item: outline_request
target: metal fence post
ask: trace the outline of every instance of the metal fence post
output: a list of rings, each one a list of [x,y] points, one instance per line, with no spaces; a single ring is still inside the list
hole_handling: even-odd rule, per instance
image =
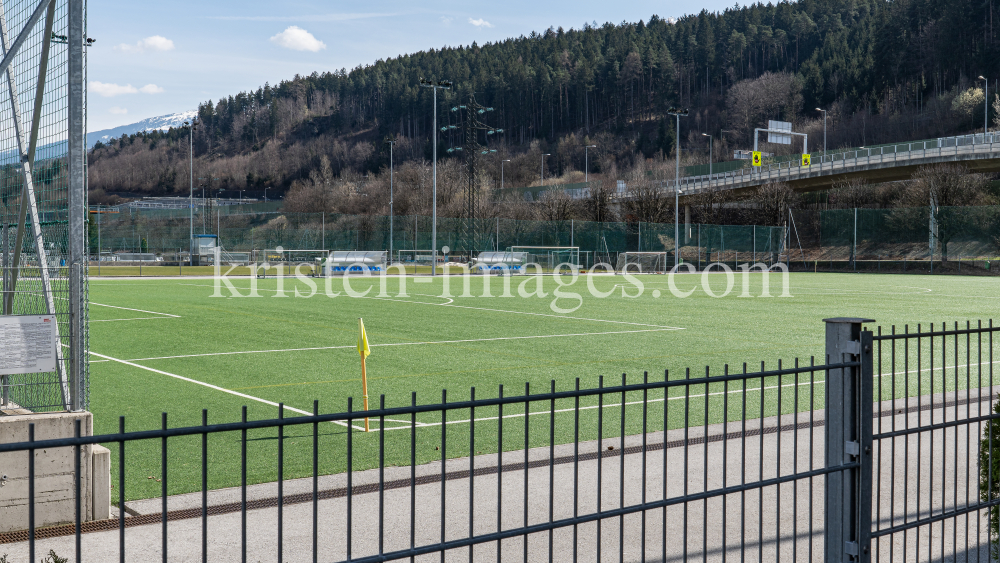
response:
[[[826,452],[825,459],[827,467],[859,462],[861,467],[827,474],[825,481],[825,562],[869,562],[871,531],[873,377],[872,368],[872,332],[862,330],[862,324],[875,321],[861,318],[826,318],[826,357],[828,363],[858,361],[862,366],[827,370],[826,378],[825,443]]]

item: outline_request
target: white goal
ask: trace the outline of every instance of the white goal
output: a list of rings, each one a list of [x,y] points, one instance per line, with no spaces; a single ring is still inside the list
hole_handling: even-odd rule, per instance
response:
[[[540,265],[543,269],[552,270],[560,264],[569,264],[575,266],[582,266],[580,260],[581,254],[578,246],[510,246],[506,251],[512,256],[524,255],[524,259],[523,264],[530,264],[532,263]]]
[[[627,270],[631,273],[666,273],[672,268],[672,264],[667,264],[667,252],[620,252],[618,256],[616,271],[623,272]]]
[[[412,250],[397,250],[397,262],[412,265],[424,265],[431,266],[433,259],[433,251],[429,249],[424,250],[420,249]],[[437,253],[439,263],[443,256],[441,252]]]

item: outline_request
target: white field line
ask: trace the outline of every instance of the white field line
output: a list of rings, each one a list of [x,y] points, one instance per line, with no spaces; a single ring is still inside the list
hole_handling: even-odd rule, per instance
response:
[[[467,343],[514,340],[608,335],[672,331],[677,329],[667,328],[658,328],[656,329],[648,329],[586,333],[503,337],[453,340],[371,344],[370,347],[387,347]],[[339,346],[259,350],[195,354],[144,358],[135,358],[128,361],[147,361],[184,358],[267,353],[346,349],[355,349],[357,345],[337,345]]]
[[[125,310],[150,314],[159,315],[166,317],[175,318],[182,318],[178,315],[171,314],[158,312],[125,307],[102,304],[94,302],[90,302],[89,305],[95,305],[105,307]]]
[[[204,382],[175,374],[134,363],[130,361],[120,359],[90,351],[91,355],[96,356],[105,360],[115,362],[177,379],[209,388],[236,396],[276,407],[280,406],[278,403],[267,400],[224,388]],[[287,405],[282,405],[285,410],[304,415],[311,416],[313,413],[295,408]],[[340,421],[333,421],[343,426],[348,426],[347,423]],[[363,431],[365,428],[355,426],[355,428]]]
[[[91,319],[87,322],[117,322],[139,320],[147,320],[166,319],[171,317],[138,317],[134,318],[110,319]]]
[[[431,303],[390,298],[380,297],[371,297],[365,296],[360,298],[412,304],[421,304],[435,306],[453,307],[458,308],[514,314],[549,317],[561,319],[566,319],[608,323],[636,326],[653,327],[661,329],[678,330],[686,330],[682,327],[679,327],[622,321],[603,319],[596,319],[566,316],[568,315],[536,313],[534,312],[516,311],[488,308],[459,305],[451,303]],[[199,287],[215,287],[201,284],[178,284]],[[257,288],[258,292],[262,291],[277,292],[277,290]],[[451,299],[443,296],[432,296],[444,299]],[[244,289],[249,290],[249,288],[240,287],[236,289]],[[285,289],[284,292],[289,292],[294,291]]]
[[[796,387],[806,385],[822,385],[826,381],[821,379],[805,382],[776,385],[763,387],[764,391],[788,387]],[[745,386],[738,389],[734,389],[727,392],[723,391],[711,392],[706,395],[710,397],[728,393],[732,394],[744,392],[760,392],[762,388],[758,386]],[[575,412],[577,408],[570,408],[530,412],[528,416],[546,415],[553,413]],[[673,400],[692,399],[706,397],[705,393],[668,397],[667,400]],[[448,420],[444,424],[466,424],[472,422],[472,419]],[[519,418],[524,417],[525,413],[516,413],[502,416],[502,418]],[[483,417],[474,419],[477,422],[498,420],[498,417]],[[427,422],[421,425],[428,427],[442,426],[442,422]],[[598,405],[580,406],[579,411],[597,409]],[[904,375],[903,371],[889,374],[883,374],[875,377],[882,378],[897,375]],[[608,408],[620,407],[623,403],[606,403],[603,407]],[[647,399],[646,404],[663,402],[664,398]],[[625,406],[642,405],[643,401],[624,402]],[[916,369],[905,373],[913,373],[923,371],[930,371],[930,369]],[[409,427],[400,427],[388,428],[385,430],[401,430]],[[966,367],[965,365],[948,366],[948,369]],[[996,360],[992,364],[999,364],[1000,360]],[[825,370],[816,370],[820,372]]]

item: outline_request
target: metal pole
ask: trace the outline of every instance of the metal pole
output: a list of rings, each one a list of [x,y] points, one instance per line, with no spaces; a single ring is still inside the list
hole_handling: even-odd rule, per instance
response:
[[[826,357],[830,363],[859,362],[860,366],[827,370],[825,425],[825,459],[827,468],[859,462],[859,467],[828,473],[825,478],[825,561],[856,561],[864,563],[870,561],[871,521],[873,377],[872,350],[872,332],[862,330],[862,323],[871,323],[875,320],[858,318],[826,318]]]
[[[85,349],[86,317],[86,300],[87,251],[85,247],[86,231],[85,219],[87,211],[86,168],[85,67],[84,44],[86,40],[84,27],[85,11],[85,0],[68,0],[69,27],[68,32],[69,91],[68,104],[68,159],[69,187],[68,191],[69,253],[69,329],[70,333],[69,372],[71,396],[70,410],[79,411],[85,409],[83,379],[86,373],[87,354]]]
[[[433,113],[432,142],[433,146],[432,153],[433,165],[432,163],[433,179],[433,185],[432,190],[433,198],[432,221],[432,276],[436,276],[436,254],[437,250],[436,237],[436,214],[437,210],[436,205],[437,201],[436,196],[436,165],[437,159],[436,155],[437,141],[437,120],[436,122],[437,112],[436,97],[437,85],[432,85],[433,95]]]
[[[677,141],[675,149],[676,153],[675,182],[675,261],[674,259],[675,267],[679,266],[679,165],[680,147],[679,120],[680,114],[675,114],[676,122],[676,137]]]
[[[194,123],[192,119],[189,129],[189,186],[190,190],[189,195],[189,219],[190,227],[189,250],[189,257],[190,265],[193,266],[193,245],[194,241],[193,234],[193,133]]]
[[[389,262],[392,263],[393,249],[393,223],[394,219],[393,202],[393,145],[395,141],[390,141],[390,214],[389,253]]]

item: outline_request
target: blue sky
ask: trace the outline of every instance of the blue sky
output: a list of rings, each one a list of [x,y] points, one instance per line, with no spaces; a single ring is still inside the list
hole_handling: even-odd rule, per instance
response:
[[[613,2],[591,0],[547,2],[521,0],[487,3],[472,3],[447,0],[343,2],[273,1],[209,1],[175,0],[164,2],[101,0],[88,2],[88,35],[98,41],[88,52],[88,130],[96,131],[160,115],[195,109],[198,103],[304,74],[347,68],[429,48],[495,41],[553,27],[580,28],[586,22],[614,22],[646,20],[653,14],[673,18],[705,8],[715,12],[732,4],[722,0],[704,0],[699,4],[672,0]]]

